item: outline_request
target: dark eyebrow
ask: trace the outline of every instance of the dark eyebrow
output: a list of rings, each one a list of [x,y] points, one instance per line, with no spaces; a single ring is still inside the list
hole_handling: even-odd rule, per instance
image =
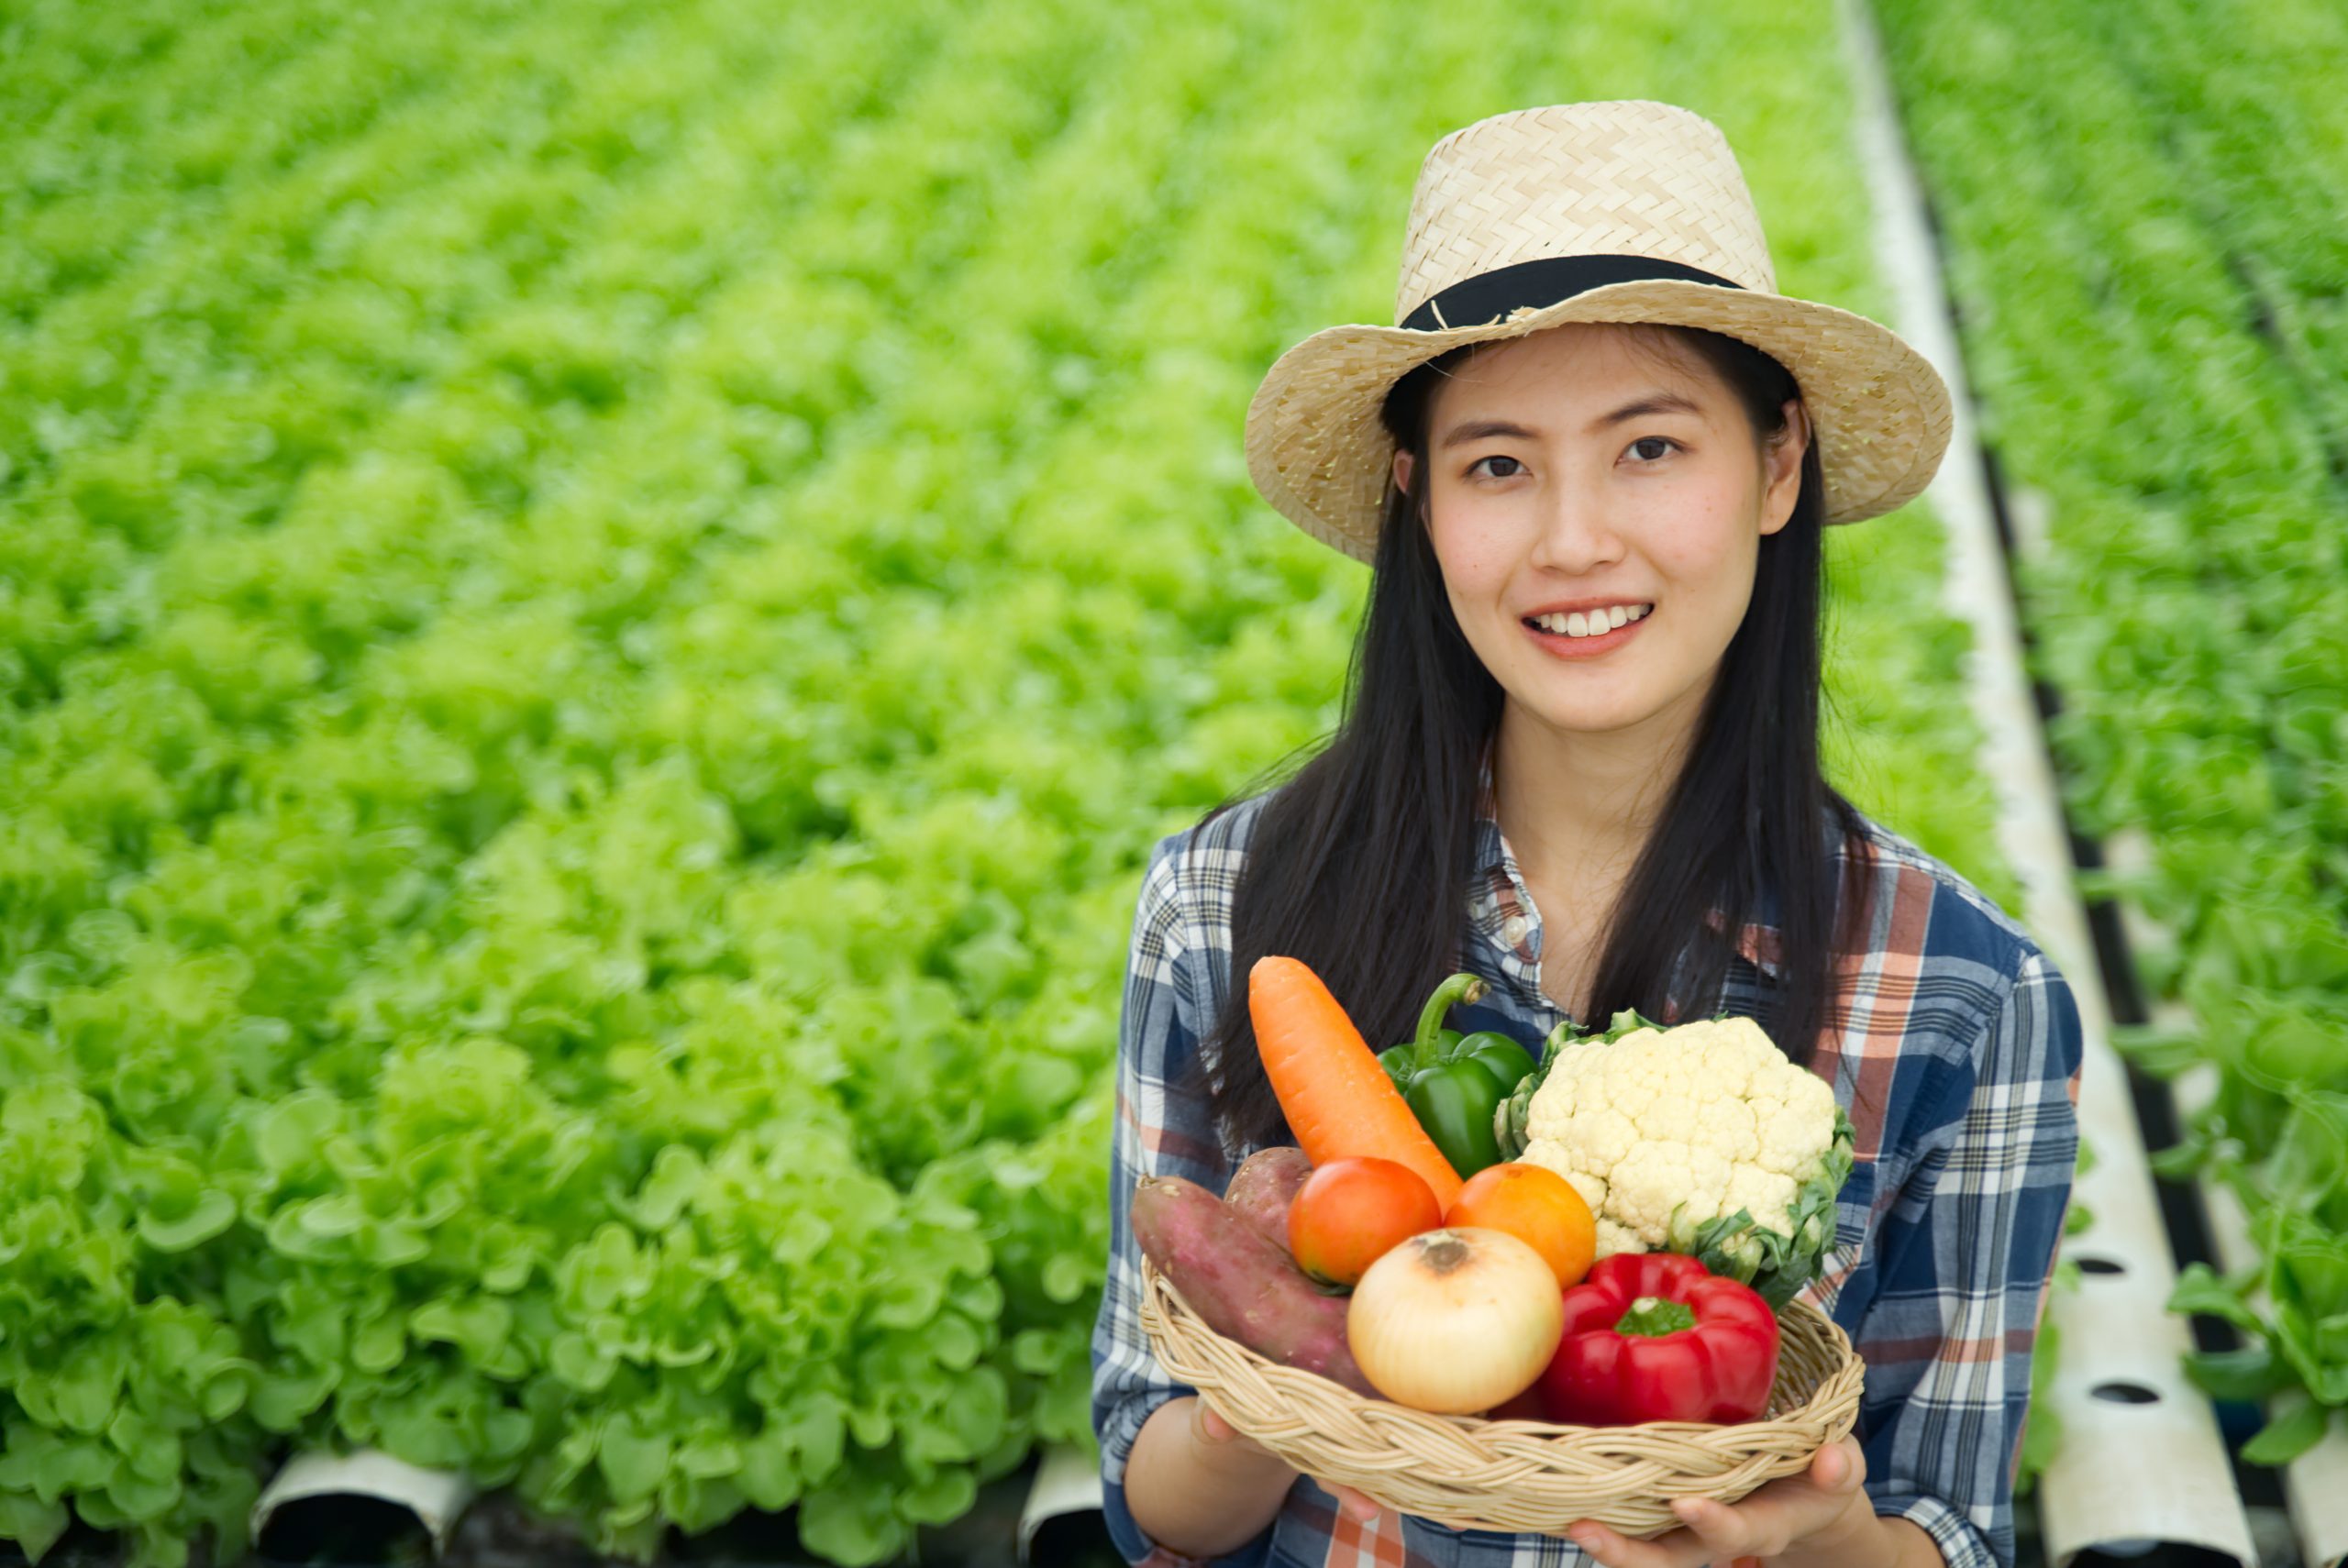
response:
[[[1704,411],[1691,400],[1672,391],[1657,390],[1644,395],[1592,421],[1588,428],[1594,433],[1636,418],[1662,414],[1678,413],[1700,416]],[[1463,423],[1451,428],[1437,444],[1440,450],[1486,438],[1538,439],[1534,432],[1518,425],[1503,420],[1480,420]]]
[[[1438,445],[1443,449],[1487,438],[1501,437],[1527,440],[1537,439],[1534,432],[1512,423],[1498,420],[1482,420],[1463,423],[1451,428]]]
[[[1660,414],[1678,413],[1701,416],[1703,410],[1690,399],[1675,392],[1658,390],[1648,393],[1591,422],[1589,428],[1594,432],[1634,419]]]

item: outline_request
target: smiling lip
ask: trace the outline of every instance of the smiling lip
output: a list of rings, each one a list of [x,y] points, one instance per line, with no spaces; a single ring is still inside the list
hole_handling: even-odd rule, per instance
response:
[[[1653,618],[1652,610],[1649,614],[1602,634],[1577,638],[1543,630],[1525,620],[1519,623],[1527,635],[1545,653],[1564,660],[1584,660],[1600,657],[1625,644]],[[1546,607],[1540,613],[1596,608],[1617,601],[1589,601],[1578,604]]]
[[[1528,620],[1545,615],[1588,612],[1596,609],[1606,609],[1618,604],[1632,605],[1654,602],[1617,594],[1610,597],[1596,597],[1543,604],[1523,613],[1521,618]]]

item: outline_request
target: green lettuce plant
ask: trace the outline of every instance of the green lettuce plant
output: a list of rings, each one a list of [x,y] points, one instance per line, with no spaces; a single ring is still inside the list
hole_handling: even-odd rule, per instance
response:
[[[1304,327],[1390,304],[1392,194],[1433,138],[1497,104],[1639,91],[1714,105],[1745,154],[1789,280],[1844,297],[1866,284],[1861,227],[1815,190],[1845,180],[1837,83],[1806,31],[1767,6],[1735,6],[1672,41],[1638,17],[1556,17],[1557,50],[1494,50],[1523,8],[1101,7],[899,0],[866,8],[407,7],[372,26],[294,0],[194,20],[117,11],[32,28],[0,74],[12,135],[0,153],[0,1533],[39,1554],[74,1518],[125,1531],[140,1565],[238,1552],[258,1484],[293,1449],[374,1444],[415,1463],[459,1468],[630,1558],[748,1507],[793,1510],[807,1547],[844,1565],[889,1560],[1047,1441],[1089,1441],[1089,1340],[1105,1255],[1110,1075],[1132,901],[1148,847],[1335,720],[1361,574],[1267,514],[1238,462],[1239,416],[1264,363]],[[1988,876],[1986,816],[1927,521],[1866,547],[1841,544],[1838,760],[1863,800]]]

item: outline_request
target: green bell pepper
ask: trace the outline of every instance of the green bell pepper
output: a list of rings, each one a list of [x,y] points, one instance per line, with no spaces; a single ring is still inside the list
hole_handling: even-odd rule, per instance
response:
[[[1451,1006],[1476,1002],[1488,988],[1479,977],[1461,972],[1442,982],[1423,1008],[1414,1040],[1379,1053],[1379,1060],[1423,1129],[1463,1179],[1503,1159],[1495,1132],[1495,1110],[1534,1068],[1528,1052],[1512,1037],[1491,1031],[1465,1035],[1442,1024]]]

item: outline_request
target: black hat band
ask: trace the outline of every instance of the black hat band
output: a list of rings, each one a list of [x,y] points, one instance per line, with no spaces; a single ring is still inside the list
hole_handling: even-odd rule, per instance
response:
[[[1424,331],[1490,323],[1525,306],[1547,306],[1595,288],[1619,282],[1656,280],[1686,281],[1734,289],[1742,285],[1708,271],[1680,263],[1642,256],[1578,255],[1536,259],[1500,268],[1456,282],[1422,303],[1401,325],[1403,329]]]

